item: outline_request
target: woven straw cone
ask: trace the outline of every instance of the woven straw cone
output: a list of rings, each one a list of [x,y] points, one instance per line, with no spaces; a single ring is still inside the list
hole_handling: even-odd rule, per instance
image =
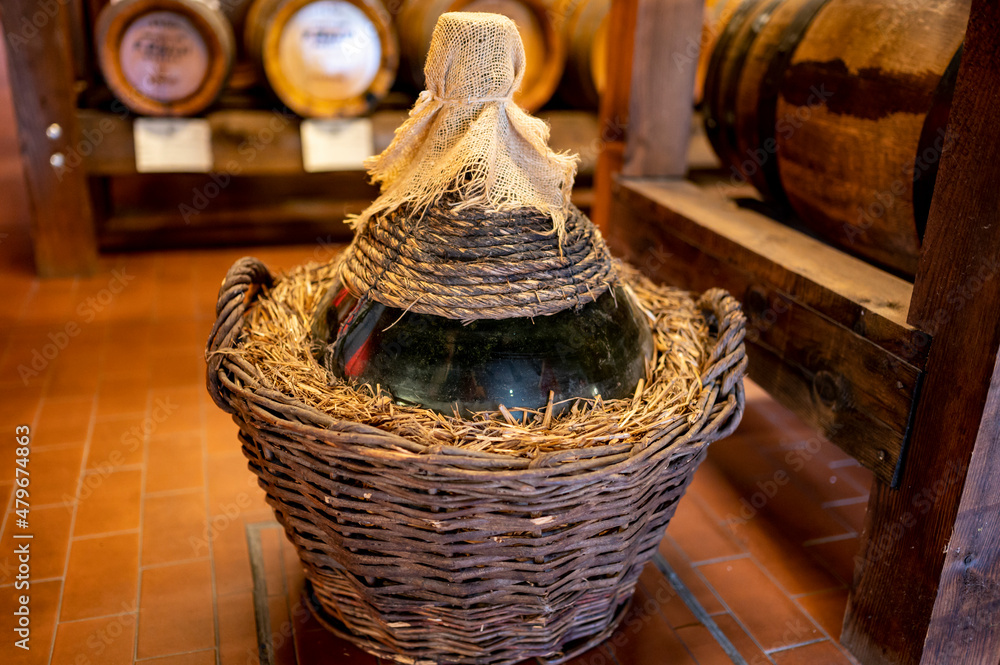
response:
[[[443,14],[436,25],[425,69],[427,87],[387,150],[367,163],[371,174],[383,192],[357,220],[357,239],[347,250],[342,279],[358,295],[410,311],[464,320],[542,316],[590,303],[604,293],[616,279],[610,255],[598,230],[569,201],[576,168],[576,156],[554,153],[548,146],[548,125],[519,109],[510,99],[524,75],[524,51],[514,22],[498,14],[456,12]]]
[[[355,421],[335,418],[289,395],[240,350],[260,333],[249,326],[262,292],[281,288],[260,261],[245,258],[233,266],[220,291],[216,322],[208,344],[208,385],[214,401],[238,421],[244,453],[305,567],[315,614],[335,632],[377,655],[405,663],[505,664],[536,657],[553,664],[567,660],[609,636],[621,619],[640,572],[653,553],[708,444],[733,432],[742,415],[745,320],[736,301],[719,289],[705,293],[697,303],[717,332],[704,340],[696,382],[699,387],[681,413],[631,439],[609,438],[527,457],[489,452],[431,436],[416,438],[374,427],[364,413],[380,407],[372,399],[357,402]],[[323,283],[308,275],[278,306],[282,310],[322,292]],[[606,416],[608,426],[631,429],[638,415],[626,399]],[[496,428],[481,429],[483,437],[504,436]],[[301,355],[309,356],[308,339],[302,339]],[[459,419],[450,424],[476,433]]]
[[[482,211],[459,213],[444,206],[434,206],[418,217],[401,210],[375,218],[358,235],[343,262],[342,279],[351,290],[389,306],[422,313],[463,320],[531,317],[551,314],[594,301],[617,279],[610,255],[598,230],[575,207],[566,221],[563,241],[551,232],[551,219],[531,210],[498,213]]]

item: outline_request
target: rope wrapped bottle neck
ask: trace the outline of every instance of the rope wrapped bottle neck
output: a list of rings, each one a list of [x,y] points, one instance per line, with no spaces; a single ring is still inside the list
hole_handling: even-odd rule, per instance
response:
[[[502,103],[504,104],[513,102],[513,92],[505,96],[475,97],[443,97],[435,94],[428,90],[424,90],[419,94],[418,102],[422,102],[426,103],[433,102],[439,103],[443,105],[454,105],[471,106],[479,104],[492,103]]]

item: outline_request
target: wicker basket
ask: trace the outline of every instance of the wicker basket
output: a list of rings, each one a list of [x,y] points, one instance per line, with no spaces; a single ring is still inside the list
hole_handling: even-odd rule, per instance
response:
[[[217,321],[209,340],[208,386],[215,402],[239,422],[244,453],[305,567],[314,613],[329,629],[374,654],[406,663],[514,663],[533,656],[553,665],[568,659],[608,637],[621,619],[642,568],[651,557],[708,444],[731,433],[742,416],[745,320],[736,301],[722,290],[707,291],[698,302],[716,331],[702,378],[706,388],[693,416],[634,445],[605,444],[544,454],[533,460],[442,446],[429,447],[366,425],[335,420],[258,381],[254,368],[238,355],[223,352],[241,343],[245,312],[273,278],[259,260],[243,258],[232,267],[220,290]]]

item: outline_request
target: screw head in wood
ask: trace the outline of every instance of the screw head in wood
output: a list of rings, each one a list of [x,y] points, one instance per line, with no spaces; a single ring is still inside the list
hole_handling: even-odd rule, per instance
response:
[[[49,139],[54,140],[59,139],[62,135],[62,128],[60,124],[56,123],[51,123],[46,129],[46,135]]]
[[[51,155],[49,161],[52,167],[58,169],[63,167],[65,163],[65,158],[64,154],[60,152],[56,152]]]

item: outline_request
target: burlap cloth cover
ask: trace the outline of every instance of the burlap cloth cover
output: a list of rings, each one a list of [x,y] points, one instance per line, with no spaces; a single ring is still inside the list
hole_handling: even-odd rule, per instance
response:
[[[556,153],[548,147],[549,126],[521,109],[511,100],[524,75],[524,50],[515,24],[505,15],[457,12],[443,14],[436,25],[425,67],[427,86],[386,151],[365,162],[373,181],[381,185],[381,194],[354,222],[358,235],[344,254],[341,277],[355,293],[395,308],[465,320],[547,315],[596,300],[616,279],[613,263],[598,229],[569,202],[576,169],[576,155]]]

